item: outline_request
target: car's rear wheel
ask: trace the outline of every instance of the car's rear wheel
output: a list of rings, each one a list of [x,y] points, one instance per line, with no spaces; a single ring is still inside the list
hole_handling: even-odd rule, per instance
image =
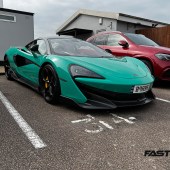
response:
[[[153,68],[150,62],[150,61],[142,59],[140,60],[147,66],[153,76],[154,73]]]
[[[5,56],[4,61],[4,65],[5,75],[8,80],[13,80],[12,76],[11,75],[10,66],[7,56]]]
[[[49,64],[46,65],[41,69],[40,74],[39,80],[40,84],[40,91],[42,94],[44,98],[48,103],[53,104],[54,104],[59,102],[60,93],[61,95],[60,84],[59,79],[56,73],[56,72],[53,67]]]

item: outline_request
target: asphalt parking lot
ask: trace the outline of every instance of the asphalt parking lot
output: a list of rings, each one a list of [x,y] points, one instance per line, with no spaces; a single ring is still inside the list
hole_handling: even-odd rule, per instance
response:
[[[58,105],[48,105],[41,96],[36,92],[24,85],[14,81],[7,81],[4,75],[0,75],[0,170],[25,170],[29,169],[60,170],[144,170],[170,170],[170,154],[167,156],[144,156],[145,150],[170,150],[170,83],[160,83],[155,86],[153,90],[157,98],[154,102],[144,106],[111,110],[83,110],[63,102]]]

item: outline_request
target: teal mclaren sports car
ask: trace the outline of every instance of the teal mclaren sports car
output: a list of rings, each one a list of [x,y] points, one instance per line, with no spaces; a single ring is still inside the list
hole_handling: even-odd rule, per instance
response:
[[[48,103],[58,103],[63,98],[69,99],[81,107],[91,109],[113,109],[119,107],[142,105],[150,102],[155,98],[152,92],[152,87],[154,79],[146,65],[144,63],[137,59],[129,57],[123,57],[118,59],[105,51],[87,42],[70,37],[59,37],[40,38],[31,42],[24,47],[12,47],[7,50],[4,57],[5,73],[7,79],[10,80],[14,79],[24,83],[39,91]]]

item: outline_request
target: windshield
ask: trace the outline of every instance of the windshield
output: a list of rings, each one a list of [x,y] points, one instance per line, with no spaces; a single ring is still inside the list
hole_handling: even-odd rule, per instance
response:
[[[155,42],[148,38],[143,35],[139,34],[137,34],[125,33],[126,36],[132,41],[136,44],[140,45],[153,46],[159,46],[159,45],[155,43]]]
[[[48,39],[49,43],[50,43],[51,53],[57,55],[66,56],[70,56],[87,57],[113,57],[112,55],[106,52],[98,47],[95,46],[90,43],[77,39],[71,38],[65,39],[67,38],[50,38],[52,39]]]

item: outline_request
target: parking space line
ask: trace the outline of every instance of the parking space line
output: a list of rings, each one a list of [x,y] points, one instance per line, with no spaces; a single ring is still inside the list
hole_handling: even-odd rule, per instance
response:
[[[170,101],[168,100],[163,99],[159,98],[155,98],[158,100],[163,101],[169,103],[170,103]]]
[[[0,90],[0,99],[10,114],[14,119],[19,126],[27,137],[34,147],[37,149],[43,148],[47,146],[36,133],[28,124],[19,113],[12,105],[8,100],[3,94]]]

